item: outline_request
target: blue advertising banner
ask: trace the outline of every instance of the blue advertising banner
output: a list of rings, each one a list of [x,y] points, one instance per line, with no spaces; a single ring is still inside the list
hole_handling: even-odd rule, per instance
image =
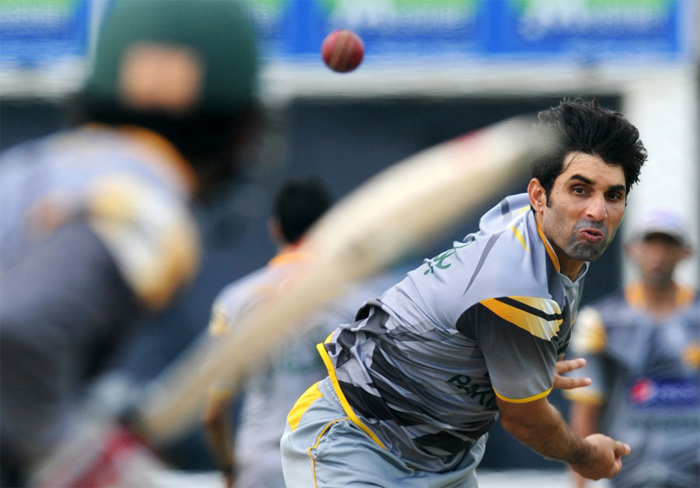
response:
[[[692,57],[690,25],[683,24],[683,19],[692,13],[692,0],[369,0],[251,0],[249,4],[259,24],[268,57],[300,58],[318,55],[319,47],[325,35],[336,28],[352,29],[363,38],[368,54],[380,58],[390,55],[395,60],[397,55],[406,60],[418,58],[447,59],[458,57],[484,58],[551,59],[565,58],[604,59],[624,57],[642,59],[679,59]]]
[[[638,58],[659,57],[673,58],[683,54],[682,6],[690,7],[686,0],[569,0],[560,2],[547,0],[501,0],[491,2],[492,11],[490,17],[494,20],[492,47],[494,53],[512,55],[545,56],[549,57],[570,56],[587,59],[604,59],[623,56]]]
[[[0,0],[0,66],[17,68],[56,64],[68,59],[82,60],[87,53],[88,43],[90,0]]]
[[[320,46],[325,35],[338,27],[355,30],[364,39],[368,61],[396,60],[400,61],[469,59],[500,60],[516,59],[551,60],[693,60],[692,24],[683,20],[696,13],[697,2],[693,0],[330,0],[241,0],[249,6],[260,32],[263,53],[272,63],[277,59],[288,61],[318,59]],[[0,0],[0,63],[27,66],[59,62],[65,58],[86,56],[92,9],[104,10],[111,0]]]

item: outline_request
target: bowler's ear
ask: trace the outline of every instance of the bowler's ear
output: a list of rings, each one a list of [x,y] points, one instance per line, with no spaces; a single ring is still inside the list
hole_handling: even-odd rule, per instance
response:
[[[531,206],[535,211],[537,213],[541,213],[546,205],[547,201],[546,191],[537,178],[532,178],[530,181],[527,189]]]

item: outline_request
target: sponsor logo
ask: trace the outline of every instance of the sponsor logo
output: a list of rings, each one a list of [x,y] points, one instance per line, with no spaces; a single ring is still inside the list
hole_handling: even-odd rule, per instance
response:
[[[640,377],[633,381],[629,387],[628,398],[631,405],[636,408],[679,407],[696,407],[700,406],[700,383],[697,378],[679,377],[662,378],[644,377]]]
[[[489,410],[493,410],[497,408],[496,400],[494,391],[490,386],[477,384],[472,382],[472,378],[468,376],[457,374],[447,381],[465,393],[471,398],[476,400],[480,405]]]

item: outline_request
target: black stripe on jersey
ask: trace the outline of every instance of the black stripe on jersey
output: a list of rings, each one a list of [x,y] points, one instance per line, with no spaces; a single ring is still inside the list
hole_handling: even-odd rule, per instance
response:
[[[335,348],[340,347],[340,350],[337,354],[337,358],[335,362],[335,369],[339,368],[349,360],[351,359],[350,349],[355,345],[355,334],[347,329],[341,330],[336,339]]]
[[[402,426],[409,426],[426,424],[426,419],[408,412],[391,408],[390,403],[401,405],[407,409],[419,409],[420,407],[408,401],[404,396],[387,389],[384,390],[381,397],[376,396],[357,386],[339,380],[339,384],[349,404],[357,414],[368,419],[374,419],[382,421],[390,421]],[[376,383],[372,385],[376,387]]]
[[[390,403],[397,405],[401,405],[407,409],[418,409],[420,412],[420,407],[414,404],[398,393],[386,388],[381,391],[381,397],[374,395],[359,387],[339,380],[339,384],[349,404],[356,413],[366,418],[384,421],[392,421],[402,426],[422,425],[426,424],[426,420],[418,415],[414,415],[408,412],[391,408]],[[377,387],[376,382],[371,385]]]
[[[495,423],[495,419],[477,430],[462,430],[450,432],[443,431],[432,434],[428,434],[415,438],[415,442],[423,446],[431,448],[437,448],[453,455],[459,454],[469,448],[482,436],[492,428]]]
[[[484,264],[484,263],[495,243],[502,233],[498,233],[492,235],[488,240],[473,273],[468,284],[463,293],[465,295],[473,283],[476,277],[479,273]]]
[[[466,439],[456,436],[444,431],[433,434],[428,434],[415,438],[414,442],[433,454],[442,456],[446,453],[450,455],[456,455],[462,453],[471,447],[475,443],[470,439]]]
[[[430,413],[424,413],[422,406],[412,401],[402,392],[421,391],[427,394],[424,387],[417,383],[409,380],[388,362],[376,347],[372,357],[371,380],[370,386],[377,391],[379,396],[364,389],[345,382],[339,379],[339,384],[349,403],[360,415],[381,420],[392,420],[403,426],[426,424],[426,416],[430,416]],[[395,409],[391,406],[400,406],[400,409]]]
[[[381,398],[368,392],[363,389],[345,381],[338,380],[338,383],[349,404],[354,411],[365,418],[381,420],[390,420],[395,418],[392,412]]]
[[[476,335],[473,327],[478,324],[479,315],[485,307],[480,303],[478,303],[463,312],[457,320],[455,326],[459,332],[468,338],[474,341],[476,340]]]
[[[479,302],[464,312],[457,321],[456,326],[457,330],[471,340],[478,342],[476,328],[481,324],[492,324],[495,326],[501,326],[511,334],[521,336],[523,341],[533,338],[532,334],[524,329],[517,327],[512,327],[512,323],[500,317],[481,303]],[[543,339],[535,337],[535,341],[544,343],[548,342]]]
[[[507,198],[504,198],[500,203],[500,208],[504,221],[506,221],[508,217],[508,215],[510,211],[510,207],[509,202]]]
[[[513,299],[509,297],[501,297],[499,298],[495,298],[495,300],[506,304],[530,314],[537,316],[544,319],[548,321],[552,321],[564,319],[562,314],[549,314],[539,309],[535,308],[523,303]]]
[[[370,371],[373,384],[392,413],[392,417],[401,425],[419,425],[425,423],[425,416],[420,414],[424,408],[419,404],[415,403],[400,391],[397,391],[397,387],[408,392],[422,391],[424,396],[429,392],[419,383],[409,380],[387,361],[379,348],[375,348],[372,358],[372,367]],[[395,410],[392,405],[401,406],[401,410]],[[386,342],[383,347],[389,346]],[[418,412],[416,415],[410,412]],[[394,354],[401,352],[397,350]]]

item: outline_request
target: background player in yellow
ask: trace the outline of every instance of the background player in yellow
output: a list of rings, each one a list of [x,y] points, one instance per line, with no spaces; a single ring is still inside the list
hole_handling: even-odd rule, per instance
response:
[[[612,480],[613,486],[623,488],[692,488],[700,485],[700,302],[694,289],[677,282],[674,276],[677,265],[692,254],[692,248],[687,227],[680,216],[671,211],[658,209],[650,212],[632,232],[625,249],[628,258],[637,270],[637,280],[621,291],[601,299],[581,310],[572,341],[572,353],[585,357],[587,366],[572,377],[588,376],[593,380],[590,386],[565,393],[573,402],[571,409],[571,426],[581,436],[600,431],[629,443],[632,449],[617,477]],[[574,486],[583,487],[587,483],[579,476],[575,476]]]

